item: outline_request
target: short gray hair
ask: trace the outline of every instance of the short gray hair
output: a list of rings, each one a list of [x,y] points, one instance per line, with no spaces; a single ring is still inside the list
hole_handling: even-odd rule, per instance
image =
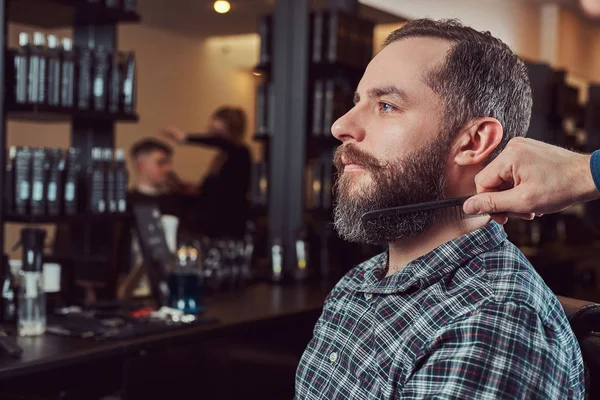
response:
[[[487,32],[480,32],[464,26],[457,20],[443,20],[420,19],[409,22],[389,35],[383,45],[387,46],[400,40],[412,37],[427,37],[443,39],[455,43],[447,55],[443,65],[428,72],[424,80],[442,99],[444,106],[444,121],[449,131],[456,135],[467,122],[480,117],[492,117],[497,119],[503,127],[503,139],[487,161],[489,162],[502,151],[511,138],[526,135],[530,123],[532,103],[532,95],[527,69],[522,60],[504,43]]]

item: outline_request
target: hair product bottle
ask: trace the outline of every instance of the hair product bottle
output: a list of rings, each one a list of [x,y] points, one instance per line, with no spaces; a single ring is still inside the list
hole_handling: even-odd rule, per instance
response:
[[[20,215],[26,215],[29,210],[31,191],[31,175],[32,153],[31,149],[27,147],[17,149],[15,165],[16,166],[15,175],[15,184],[16,188],[15,193],[15,212]]]
[[[60,107],[60,96],[61,78],[60,80],[61,64],[59,42],[57,37],[53,35],[48,35],[47,40],[48,44],[47,61],[47,104],[52,107]]]
[[[77,214],[80,194],[79,183],[80,167],[79,158],[79,150],[72,148],[68,150],[67,155],[64,191],[64,213],[67,215],[73,215]]]
[[[19,46],[16,50],[14,55],[15,91],[15,102],[18,104],[26,104],[28,101],[28,78],[29,56],[29,35],[22,31],[19,35]]]
[[[110,77],[108,107],[110,113],[119,113],[121,109],[122,97],[122,93],[121,89],[122,83],[122,73],[119,62],[120,58],[120,54],[116,52],[111,54],[110,61]]]
[[[126,57],[125,70],[124,80],[123,85],[123,111],[127,114],[135,114],[136,98],[136,70],[135,53],[129,53]]]
[[[108,148],[103,150],[103,168],[104,172],[106,208],[106,212],[113,213],[117,212],[116,184],[116,171],[115,166],[113,162],[113,154],[112,149]]]
[[[29,55],[28,82],[29,89],[28,90],[29,95],[28,98],[29,102],[33,104],[45,104],[46,100],[46,65],[45,42],[44,34],[40,32],[35,32],[33,36],[33,46],[30,47]]]
[[[5,170],[5,188],[4,195],[5,205],[5,209],[7,213],[15,213],[15,196],[16,164],[15,166],[17,149],[15,146],[11,146],[9,150]]]
[[[77,104],[80,110],[89,110],[91,106],[92,88],[92,81],[93,43],[90,42],[88,48],[81,48],[79,52],[79,68]]]
[[[75,101],[76,86],[77,78],[76,80],[75,54],[73,50],[73,44],[71,38],[62,38],[61,61],[61,106],[65,108],[70,109],[74,107]]]
[[[35,148],[32,153],[32,167],[31,190],[31,204],[30,209],[31,215],[39,216],[45,214],[45,204],[44,200],[45,196],[46,172],[50,168],[46,169],[46,151],[42,148]]]
[[[95,111],[105,111],[107,107],[108,91],[108,82],[110,62],[110,55],[103,46],[98,46],[94,52],[93,63],[93,89],[92,93],[93,99],[93,107]]]
[[[117,149],[115,155],[115,192],[117,204],[117,210],[120,214],[126,212],[127,208],[128,173],[125,163],[125,157],[123,149]]]
[[[102,156],[102,149],[93,147],[91,155],[91,162],[88,167],[87,174],[87,198],[89,202],[89,211],[93,213],[103,213],[106,211],[105,190],[105,180]]]
[[[61,211],[64,184],[65,158],[63,152],[58,149],[51,149],[48,153],[48,158],[50,161],[50,168],[48,176],[48,181],[46,195],[47,215],[54,216],[59,215]]]

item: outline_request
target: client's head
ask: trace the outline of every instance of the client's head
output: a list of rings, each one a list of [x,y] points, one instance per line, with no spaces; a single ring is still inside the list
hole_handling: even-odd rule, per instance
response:
[[[136,173],[140,184],[147,185],[157,189],[164,188],[168,180],[168,176],[172,169],[172,148],[163,142],[153,139],[145,139],[136,143],[131,149],[131,156],[133,160]]]
[[[382,219],[363,225],[360,221],[361,214],[372,210],[472,194],[475,190],[474,176],[502,150],[511,138],[525,135],[529,124],[532,102],[530,85],[525,65],[504,43],[488,34],[476,31],[453,20],[437,21],[422,19],[410,22],[388,36],[381,52],[370,62],[355,92],[354,107],[332,125],[332,134],[343,142],[336,152],[335,163],[339,174],[336,188],[337,198],[334,219],[337,232],[347,240],[366,243],[384,243],[416,236],[436,223],[436,214],[430,211]]]

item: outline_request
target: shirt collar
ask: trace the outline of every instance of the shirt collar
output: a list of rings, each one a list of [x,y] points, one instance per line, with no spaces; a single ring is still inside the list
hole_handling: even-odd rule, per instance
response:
[[[165,191],[160,188],[145,184],[139,183],[136,188],[138,192],[145,195],[152,196],[158,196],[165,193]]]
[[[412,261],[395,274],[385,278],[387,267],[388,256],[387,252],[375,257],[365,265],[364,280],[357,288],[359,292],[363,292],[387,294],[405,291],[415,286],[420,287],[425,287],[455,270],[477,255],[490,250],[501,244],[507,237],[501,225],[491,222],[485,226],[441,245],[430,252]]]

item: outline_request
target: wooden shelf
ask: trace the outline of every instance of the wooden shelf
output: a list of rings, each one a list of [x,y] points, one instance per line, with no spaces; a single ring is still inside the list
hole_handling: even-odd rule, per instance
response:
[[[67,27],[75,25],[92,24],[103,24],[129,22],[135,23],[140,21],[140,17],[138,13],[134,12],[125,12],[119,9],[108,8],[102,4],[91,4],[84,0],[10,0],[8,3],[8,20],[14,22],[46,28],[52,28]]]
[[[128,220],[132,218],[132,215],[128,213],[114,214],[100,214],[84,213],[86,214],[50,216],[39,216],[10,214],[5,214],[4,219],[5,222],[14,223],[39,224],[73,223],[84,223],[82,224],[101,222],[112,223],[112,222]]]
[[[128,122],[136,122],[140,119],[137,115],[125,114],[121,113],[117,114],[106,112],[76,110],[70,110],[51,108],[46,106],[28,105],[20,105],[12,104],[8,106],[7,115],[8,119],[23,121],[40,122],[68,122],[74,119],[96,120],[101,121]]]

